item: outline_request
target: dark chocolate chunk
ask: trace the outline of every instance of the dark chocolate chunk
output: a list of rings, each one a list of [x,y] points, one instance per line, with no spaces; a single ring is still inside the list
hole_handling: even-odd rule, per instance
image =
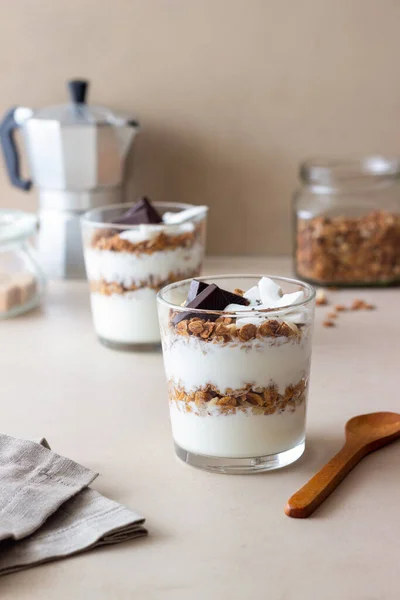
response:
[[[191,301],[185,306],[188,308],[193,308],[211,310],[216,310],[220,311],[224,309],[226,305],[226,298],[223,292],[216,284],[210,284],[204,289]]]
[[[185,308],[194,308],[212,310],[222,310],[226,305],[226,300],[218,286],[214,284],[210,284],[205,287],[194,299],[187,303]],[[202,318],[211,320],[215,320],[219,315],[203,315],[184,310],[186,311],[179,313],[174,317],[173,322],[174,325],[185,319],[190,319],[196,317],[201,319]]]
[[[250,304],[250,301],[246,298],[238,294],[233,293],[225,290],[221,290],[223,293],[226,299],[226,306],[229,304],[238,304],[246,306]]]
[[[162,222],[162,218],[147,198],[143,197],[133,206],[118,219],[113,222],[117,224],[129,225],[152,224],[157,224]]]
[[[248,305],[249,301],[241,296],[227,291],[220,288],[215,284],[206,285],[206,287],[195,296],[195,298],[187,303],[185,308],[190,308],[203,309],[213,311],[223,311],[227,305],[232,303],[244,305]],[[173,320],[174,325],[185,319],[188,319],[196,317],[211,320],[215,320],[218,318],[218,314],[213,315],[207,314],[202,315],[188,311],[184,311],[176,315]],[[194,280],[191,285],[195,282],[198,283],[203,283]],[[190,294],[191,287],[189,291]]]
[[[207,283],[193,279],[191,282],[187,296],[187,298],[186,302],[188,303],[195,299],[196,296],[210,285]]]

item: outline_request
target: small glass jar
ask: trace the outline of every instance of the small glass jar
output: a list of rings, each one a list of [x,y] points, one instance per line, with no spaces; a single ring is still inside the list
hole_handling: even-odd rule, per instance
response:
[[[6,318],[13,317],[28,311],[37,306],[41,299],[44,288],[45,278],[36,260],[35,252],[29,240],[36,232],[37,226],[37,218],[32,214],[20,211],[0,209],[0,318]]]
[[[303,163],[300,168],[301,187],[294,197],[295,225],[295,270],[298,277],[312,283],[329,286],[380,286],[400,284],[400,160],[376,156],[355,161],[311,160]]]
[[[230,312],[188,308],[184,306],[191,280],[175,283],[163,288],[157,296],[165,372],[167,377],[171,426],[177,456],[185,462],[201,469],[223,473],[246,473],[276,469],[296,461],[303,453],[305,445],[306,402],[308,394],[315,293],[313,287],[299,281],[273,276],[273,281],[286,293],[303,292],[302,299],[294,304],[276,309]],[[249,290],[257,285],[262,276],[237,275],[196,278],[202,281],[232,292],[236,289]]]

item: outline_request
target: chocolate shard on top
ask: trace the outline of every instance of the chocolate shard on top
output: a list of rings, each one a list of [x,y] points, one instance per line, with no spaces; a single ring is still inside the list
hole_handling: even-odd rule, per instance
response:
[[[187,303],[186,308],[193,308],[211,310],[215,310],[220,311],[224,309],[226,305],[226,298],[222,290],[215,284],[209,284],[206,288],[201,291],[193,300]]]
[[[127,211],[118,219],[114,221],[116,224],[129,225],[152,224],[158,224],[162,222],[162,218],[146,197],[141,197],[138,202]]]
[[[215,284],[205,284],[205,287],[191,300],[187,303],[185,308],[205,309],[211,311],[223,311],[227,305],[233,303],[237,304],[248,305],[249,301],[245,298],[239,295],[227,291],[220,288]],[[185,319],[189,319],[195,317],[210,320],[215,320],[218,318],[218,314],[212,314],[202,315],[197,313],[193,313],[189,311],[185,311],[175,315],[173,322],[174,325]],[[200,284],[204,282],[197,282],[194,280],[192,284],[195,282]],[[190,294],[191,287],[189,291]]]
[[[188,303],[195,299],[196,296],[210,285],[206,283],[205,282],[194,279],[191,282],[187,296],[186,303]]]
[[[230,292],[225,290],[221,290],[225,296],[226,300],[227,301],[225,307],[229,304],[238,304],[246,306],[250,304],[250,302],[248,299],[241,295]]]
[[[206,286],[200,293],[187,303],[185,308],[190,309],[191,308],[213,310],[222,310],[226,305],[226,300],[219,287],[214,284],[206,284]],[[189,319],[196,317],[215,321],[218,315],[203,315],[191,312],[189,309],[184,311],[176,314],[173,320],[173,324],[176,325],[182,320]]]

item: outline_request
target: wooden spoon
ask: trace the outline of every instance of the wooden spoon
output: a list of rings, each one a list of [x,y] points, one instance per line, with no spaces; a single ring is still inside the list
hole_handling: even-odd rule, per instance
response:
[[[382,447],[400,437],[400,414],[388,412],[377,412],[354,417],[347,422],[345,428],[345,443],[342,449],[311,479],[297,492],[290,498],[285,508],[286,515],[295,518],[308,518],[314,511],[334,490],[359,461],[368,454]]]

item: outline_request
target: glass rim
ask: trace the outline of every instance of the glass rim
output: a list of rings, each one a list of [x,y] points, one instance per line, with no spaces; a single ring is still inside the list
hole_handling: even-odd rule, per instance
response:
[[[155,224],[138,224],[134,225],[113,223],[109,221],[93,220],[90,218],[98,211],[107,211],[125,208],[127,210],[136,204],[136,202],[125,203],[111,204],[94,208],[87,211],[80,217],[81,223],[88,226],[100,228],[112,226],[113,229],[122,230],[133,230],[136,228],[146,227],[150,229],[178,227],[187,223],[194,222],[203,219],[207,214],[210,207],[206,206],[203,215],[198,214],[193,217],[188,219],[182,223],[163,223],[163,222]],[[199,206],[194,204],[167,202],[160,201],[158,202],[151,202],[152,206],[163,208],[179,208],[181,211]]]
[[[308,304],[314,300],[316,294],[316,290],[312,285],[297,279],[282,276],[263,274],[265,275],[255,274],[226,274],[224,275],[206,275],[190,278],[169,284],[161,289],[157,294],[157,302],[168,307],[176,312],[188,312],[198,314],[216,314],[223,316],[231,317],[238,314],[244,319],[247,313],[249,316],[281,313],[296,308],[302,307]],[[260,279],[266,277],[278,282],[283,282],[299,286],[308,291],[309,295],[307,298],[289,305],[273,308],[254,310],[249,311],[245,309],[234,311],[219,310],[192,308],[175,304],[165,299],[164,295],[175,288],[188,284],[194,279],[201,281],[205,281],[209,279],[215,280],[240,278],[249,279]]]
[[[1,247],[20,242],[22,242],[35,234],[37,230],[38,221],[38,217],[34,214],[26,211],[2,208],[0,208],[0,245]]]

